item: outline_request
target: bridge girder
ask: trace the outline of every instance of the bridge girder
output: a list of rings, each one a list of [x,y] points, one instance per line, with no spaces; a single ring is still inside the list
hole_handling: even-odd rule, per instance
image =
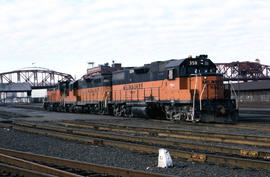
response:
[[[242,62],[236,61],[238,62],[224,63],[215,63],[217,67],[217,72],[223,74],[225,78],[225,80],[229,80],[233,81],[240,80],[246,81],[251,80],[270,80],[270,66],[261,64],[257,62],[252,62],[246,61]]]
[[[51,70],[47,69],[43,69],[37,68],[39,69],[35,69],[17,70],[8,72],[0,73],[0,83],[20,83],[25,82],[30,84],[33,90],[34,89],[42,89],[54,87],[59,81],[72,80],[74,80],[72,76],[69,74],[64,73]]]

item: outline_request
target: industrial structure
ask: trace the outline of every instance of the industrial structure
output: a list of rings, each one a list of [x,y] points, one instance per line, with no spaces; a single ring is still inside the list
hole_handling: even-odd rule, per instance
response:
[[[73,80],[73,77],[69,74],[67,74],[51,70],[44,68],[36,67],[32,67],[34,68],[29,68],[2,73],[0,73],[0,83],[29,83],[32,89],[44,89],[53,87],[60,81],[69,80]]]
[[[234,89],[235,89],[238,101],[239,101],[239,105],[242,107],[252,105],[254,108],[254,106],[265,107],[269,107],[270,105],[270,80],[257,80],[259,81],[246,82],[242,82],[238,83],[238,82],[231,84]]]
[[[229,63],[216,63],[217,68],[217,72],[224,74],[224,80],[229,82],[232,86],[236,92],[237,98],[236,98],[239,102],[239,106],[247,106],[251,105],[254,106],[258,105],[259,107],[266,106],[270,106],[270,66],[261,64],[260,63],[259,59],[256,59],[255,62],[251,62],[247,61],[241,62],[238,61]]]
[[[238,61],[229,63],[215,63],[217,67],[217,72],[220,73],[224,74],[225,80],[230,81],[247,81],[266,80],[270,80],[270,66],[266,65],[260,64],[260,62],[257,58],[255,61],[256,62],[251,62],[247,61],[241,62]]]
[[[30,101],[31,93],[32,89],[29,83],[0,83],[0,103],[16,103],[20,102],[29,103]]]
[[[8,72],[0,73],[0,102],[4,103],[11,102],[30,102],[32,89],[45,89],[50,88],[55,86],[58,82],[68,80],[73,80],[73,77],[69,74],[59,72],[44,68],[37,67],[33,67],[31,68],[27,68]]]

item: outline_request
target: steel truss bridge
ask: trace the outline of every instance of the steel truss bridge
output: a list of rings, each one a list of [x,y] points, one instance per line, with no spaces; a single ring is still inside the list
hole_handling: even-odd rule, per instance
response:
[[[0,73],[0,83],[28,83],[31,85],[32,89],[42,89],[54,87],[59,81],[72,80],[74,80],[72,76],[69,74],[59,72],[44,68],[36,67],[30,67],[32,68],[27,68],[19,70],[12,71],[3,73]]]
[[[261,64],[258,62],[252,62],[246,61],[242,62],[236,61],[238,62],[224,63],[215,63],[217,67],[217,71],[218,73],[222,73],[227,81],[235,81],[239,80],[246,81],[251,80],[255,81],[256,80],[270,80],[270,66]]]

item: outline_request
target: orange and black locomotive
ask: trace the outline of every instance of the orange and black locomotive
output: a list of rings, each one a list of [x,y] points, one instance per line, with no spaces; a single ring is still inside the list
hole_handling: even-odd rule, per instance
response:
[[[164,61],[158,61],[147,64],[141,67],[133,67],[123,68],[118,64],[101,66],[91,69],[96,72],[91,72],[81,80],[73,81],[60,82],[57,87],[48,91],[48,98],[44,105],[45,108],[50,110],[76,112],[78,111],[102,114],[112,114],[116,116],[165,118],[172,120],[198,121],[205,122],[237,122],[238,116],[238,111],[235,100],[230,98],[230,88],[223,84],[223,75],[216,73],[216,65],[205,55],[201,55],[194,58],[190,57],[183,59],[175,59]]]

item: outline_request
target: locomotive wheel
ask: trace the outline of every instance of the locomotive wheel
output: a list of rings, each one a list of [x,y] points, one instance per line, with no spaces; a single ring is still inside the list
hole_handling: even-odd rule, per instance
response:
[[[70,106],[69,112],[74,113],[76,112],[74,106]]]
[[[165,109],[165,113],[166,119],[171,120],[180,120],[182,119],[181,115],[182,115],[178,107],[170,106],[166,106]]]
[[[173,118],[173,108],[172,110],[171,106],[165,106],[165,116],[167,120],[172,120]]]
[[[238,117],[239,119],[238,115],[239,117],[238,111],[233,111],[230,116],[231,116],[232,123],[235,124],[238,122]]]
[[[120,116],[120,110],[118,105],[115,105],[113,109],[113,115],[117,117]]]
[[[88,113],[93,114],[94,113],[93,108],[91,105],[89,106],[88,107]]]
[[[127,117],[127,109],[126,105],[122,105],[120,111],[120,113],[121,111],[120,116],[125,117]]]
[[[83,106],[82,109],[82,113],[87,113],[88,111],[88,107],[87,106]]]
[[[116,112],[116,108],[117,107],[113,106],[113,115],[116,116],[117,110]]]
[[[44,103],[43,107],[47,112],[48,108],[48,105]]]
[[[172,115],[171,111],[166,111],[166,118],[167,120],[171,120],[172,119]]]
[[[64,107],[63,106],[59,106],[59,112],[64,112]]]
[[[95,111],[95,106],[92,106],[91,109],[91,113],[93,114],[97,113]]]
[[[60,106],[57,106],[56,109],[57,112],[60,112],[61,109]]]
[[[63,112],[69,112],[69,110],[68,106],[65,106],[65,111]]]
[[[128,115],[129,118],[133,118],[134,116],[133,112],[131,110],[130,113]]]
[[[172,111],[166,111],[166,119],[168,120],[172,120],[172,116],[173,118],[172,113],[173,115]]]
[[[50,103],[50,105],[48,105],[48,109],[49,111],[53,111],[53,107]]]
[[[98,114],[103,115],[105,114],[105,110],[104,109],[100,109],[98,113]]]
[[[126,117],[130,118],[134,117],[134,115],[131,109],[131,107],[127,107],[126,110]]]
[[[94,108],[94,114],[99,114],[100,111],[98,105],[95,105]]]
[[[127,110],[126,105],[115,105],[113,109],[113,112],[114,116],[119,117],[126,117],[127,115]]]

